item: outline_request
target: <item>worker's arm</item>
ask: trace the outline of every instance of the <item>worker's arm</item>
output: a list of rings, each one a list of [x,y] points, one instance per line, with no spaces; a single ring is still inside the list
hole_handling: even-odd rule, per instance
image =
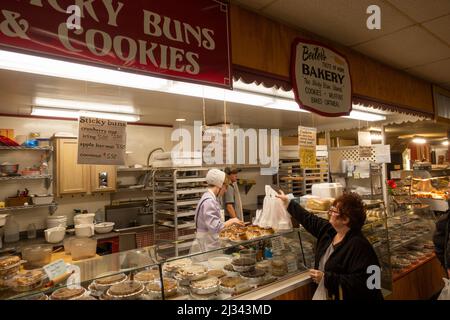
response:
[[[237,216],[236,212],[233,206],[233,203],[227,203],[226,205],[226,209],[230,216],[230,218],[236,218]]]

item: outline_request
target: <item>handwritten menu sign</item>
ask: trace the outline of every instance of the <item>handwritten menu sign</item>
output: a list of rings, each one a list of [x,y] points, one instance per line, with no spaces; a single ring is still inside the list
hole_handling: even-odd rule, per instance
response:
[[[108,165],[125,165],[126,140],[126,122],[121,121],[86,117],[80,117],[79,124],[78,155],[78,164],[85,164]]]
[[[298,136],[299,152],[300,166],[303,168],[316,168],[316,143],[317,129],[315,128],[298,126]]]
[[[293,42],[292,50],[291,79],[296,100],[300,107],[323,116],[334,117],[348,115],[352,108],[352,89],[349,64],[345,57],[332,48],[318,42],[298,38]]]

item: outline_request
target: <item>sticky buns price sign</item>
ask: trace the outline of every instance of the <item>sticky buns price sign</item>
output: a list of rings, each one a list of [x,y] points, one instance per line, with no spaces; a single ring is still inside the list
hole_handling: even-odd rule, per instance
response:
[[[125,165],[126,145],[126,131],[127,123],[122,121],[85,117],[81,116],[79,120],[78,156],[78,164],[112,165]]]
[[[331,117],[335,117],[347,115],[351,112],[352,106],[352,90],[349,64],[346,58],[335,50],[317,42],[309,40],[297,39],[293,42],[292,50],[291,73],[291,79],[296,100],[300,107],[323,116]]]
[[[231,88],[230,40],[229,33],[229,6],[218,0],[167,0],[161,1],[137,0],[4,0],[1,2],[0,19],[0,46],[36,54],[99,65],[111,68],[155,75],[176,80],[184,80],[223,87]]]

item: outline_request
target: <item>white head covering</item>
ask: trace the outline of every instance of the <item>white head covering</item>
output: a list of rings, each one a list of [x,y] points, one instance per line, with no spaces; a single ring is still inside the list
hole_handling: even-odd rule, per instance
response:
[[[225,180],[225,176],[226,176],[225,172],[221,171],[217,169],[212,169],[210,170],[209,170],[206,176],[206,181],[208,184],[209,185],[213,185],[218,187],[222,187]]]

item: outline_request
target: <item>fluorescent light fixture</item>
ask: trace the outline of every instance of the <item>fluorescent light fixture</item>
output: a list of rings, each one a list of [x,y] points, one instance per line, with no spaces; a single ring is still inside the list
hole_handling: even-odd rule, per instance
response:
[[[96,67],[52,59],[17,53],[0,50],[0,68],[9,70],[56,77],[100,83],[147,90],[156,90],[168,85],[170,81],[154,77]]]
[[[449,145],[449,141],[447,140],[445,141],[444,142],[443,140],[442,145],[447,146]]]
[[[355,119],[353,120],[369,121],[369,122],[386,120],[386,116],[377,114],[360,111],[356,110],[352,110],[349,116],[344,116],[344,118]]]
[[[179,118],[174,121],[179,122],[184,122],[187,120],[183,118]]]
[[[426,139],[422,138],[415,137],[417,138],[413,138],[412,142],[416,144],[425,144],[427,142]]]
[[[143,75],[91,66],[30,55],[0,50],[0,69],[78,80],[105,84],[154,91],[186,95],[196,97],[237,103],[288,111],[308,112],[300,109],[294,99],[293,91],[287,91],[271,88],[263,88],[254,84],[248,85],[240,81],[236,82],[235,90],[229,90],[213,87],[167,80],[147,75]],[[365,121],[381,121],[387,118],[383,115],[366,112],[354,109],[347,118]],[[80,103],[73,109],[82,110],[108,111],[130,113],[128,110],[129,106],[117,106],[118,110],[105,109],[105,105],[89,103],[85,105]],[[59,108],[70,108],[56,103],[40,103],[35,102],[37,106],[53,106]]]
[[[38,116],[50,117],[65,118],[78,118],[81,116],[100,118],[105,119],[132,122],[140,121],[140,117],[138,115],[126,114],[115,113],[97,112],[81,110],[59,109],[53,108],[37,107],[33,107],[32,110],[31,115]]]
[[[55,99],[39,97],[35,98],[34,105],[40,107],[48,107],[68,109],[84,110],[93,111],[120,113],[127,113],[131,114],[135,112],[135,107],[128,105],[124,105],[108,104],[79,101],[60,99]]]

